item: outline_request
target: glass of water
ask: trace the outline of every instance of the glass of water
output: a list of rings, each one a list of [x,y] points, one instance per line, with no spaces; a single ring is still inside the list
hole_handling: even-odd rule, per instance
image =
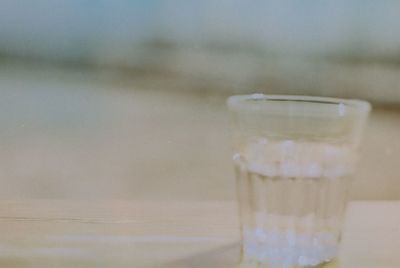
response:
[[[228,106],[232,115],[233,126],[234,162],[237,178],[237,185],[241,223],[242,251],[241,267],[289,268],[300,267],[319,267],[337,257],[341,233],[341,227],[349,188],[356,158],[356,150],[360,142],[361,135],[370,110],[370,104],[364,101],[319,97],[252,94],[252,95],[231,96],[228,100]]]

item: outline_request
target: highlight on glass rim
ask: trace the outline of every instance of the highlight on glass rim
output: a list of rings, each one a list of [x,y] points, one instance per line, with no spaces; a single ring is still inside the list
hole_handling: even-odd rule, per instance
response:
[[[110,1],[58,0],[21,1],[1,0],[0,16],[0,267],[27,268],[67,267],[204,268],[400,268],[399,240],[400,206],[399,160],[400,156],[400,30],[399,26],[400,2],[344,0],[325,2],[287,0],[245,1],[166,1],[158,0]]]

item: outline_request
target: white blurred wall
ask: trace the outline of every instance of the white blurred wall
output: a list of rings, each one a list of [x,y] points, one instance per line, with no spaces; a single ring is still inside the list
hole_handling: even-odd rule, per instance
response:
[[[259,0],[249,1],[228,0],[214,1],[178,0],[174,1],[158,0],[138,1],[118,0],[111,1],[103,0],[92,1],[84,0],[0,0],[0,57],[27,59],[129,68],[143,68],[147,71],[162,70],[184,80],[183,87],[189,90],[193,88],[226,89],[232,92],[259,91],[270,93],[305,94],[365,98],[376,103],[400,103],[400,1],[388,0],[377,1],[365,0],[312,1],[278,0],[263,1]],[[162,87],[167,87],[163,80]]]

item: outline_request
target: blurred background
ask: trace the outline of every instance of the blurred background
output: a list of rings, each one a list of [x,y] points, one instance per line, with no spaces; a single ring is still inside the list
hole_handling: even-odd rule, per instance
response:
[[[235,183],[231,159],[230,140],[225,98],[231,94],[252,93],[315,95],[366,99],[372,103],[373,109],[361,151],[360,167],[355,177],[352,199],[400,199],[400,140],[400,2],[387,0],[288,1],[184,0],[169,1],[87,0],[0,0],[0,198],[93,198],[185,200],[235,200]]]

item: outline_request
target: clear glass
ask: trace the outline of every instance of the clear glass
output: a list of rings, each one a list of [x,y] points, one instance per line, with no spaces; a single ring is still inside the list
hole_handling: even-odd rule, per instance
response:
[[[361,134],[370,110],[370,105],[366,101],[304,96],[287,96],[255,94],[230,97],[227,102],[232,115],[234,154],[233,158],[236,172],[241,224],[242,248],[241,267],[260,267],[276,268],[319,267],[323,264],[332,260],[337,256],[342,224],[349,186],[356,159],[356,150],[360,142]]]

